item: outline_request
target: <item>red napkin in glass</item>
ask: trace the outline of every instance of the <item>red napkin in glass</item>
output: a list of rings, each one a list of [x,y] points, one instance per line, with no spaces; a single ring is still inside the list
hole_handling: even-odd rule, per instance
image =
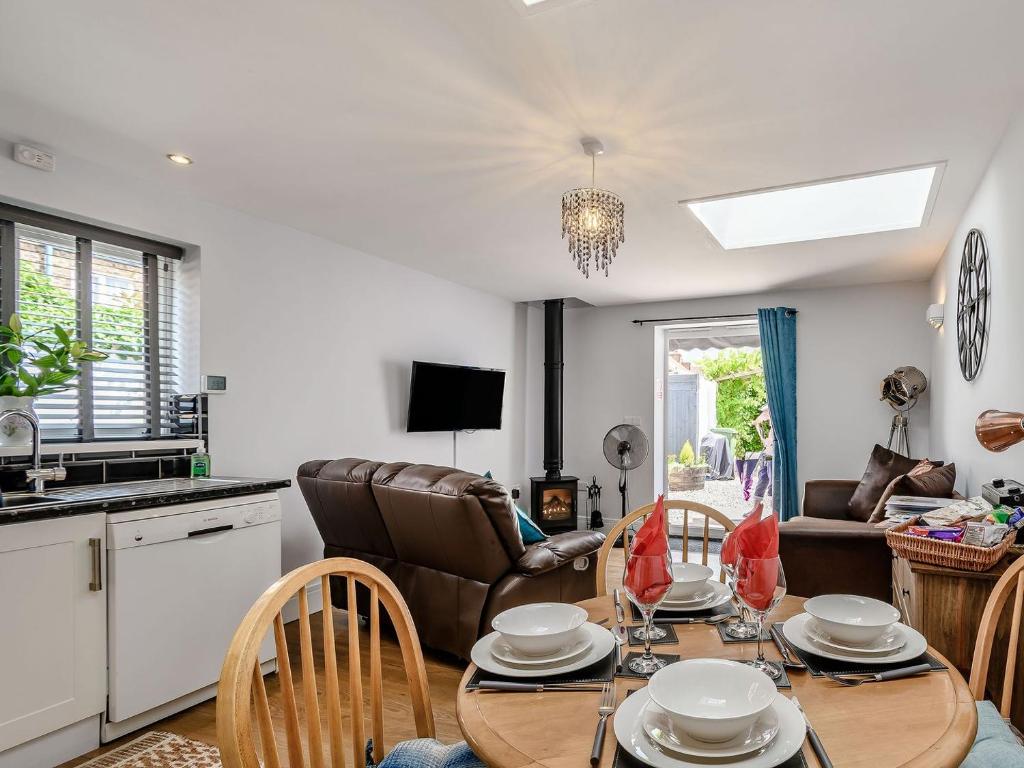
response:
[[[765,610],[770,607],[778,581],[778,527],[778,521],[774,514],[769,514],[765,519],[758,520],[745,527],[731,555],[744,560],[737,574],[737,591],[751,607],[757,610]],[[747,521],[744,520],[734,533],[739,532]]]
[[[655,603],[668,591],[672,583],[672,574],[667,561],[669,546],[665,517],[664,500],[663,494],[658,499],[654,510],[632,539],[630,556],[627,560],[624,586],[639,602],[647,605]]]

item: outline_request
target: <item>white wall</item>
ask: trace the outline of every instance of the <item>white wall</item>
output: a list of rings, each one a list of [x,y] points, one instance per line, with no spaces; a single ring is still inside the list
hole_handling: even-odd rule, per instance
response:
[[[974,421],[984,409],[1024,411],[1024,359],[1019,352],[1024,324],[1024,132],[1024,110],[1009,126],[1003,141],[951,241],[933,277],[931,286],[933,301],[945,303],[945,325],[933,341],[933,451],[936,456],[957,462],[957,490],[974,495],[980,493],[980,484],[994,477],[1023,478],[1024,447],[1013,447],[1002,453],[991,453],[982,448],[974,436]],[[992,286],[988,349],[980,373],[972,383],[964,381],[959,368],[956,333],[957,276],[965,237],[971,228],[981,229],[988,245],[990,282]]]
[[[523,476],[523,412],[526,309],[505,300],[390,263],[308,234],[180,196],[62,153],[56,173],[48,174],[13,163],[9,144],[0,140],[0,193],[5,200],[196,246],[188,252],[201,266],[201,372],[227,375],[230,392],[211,399],[211,437],[214,473],[266,477],[291,477],[302,460],[356,455],[374,459],[451,464],[451,434],[407,434],[404,429],[411,359],[480,365],[508,370],[503,430],[459,436],[459,466],[475,471],[493,470],[497,478],[520,482]],[[322,556],[322,543],[296,487],[284,491],[284,567],[288,569]]]
[[[604,460],[600,445],[608,428],[636,417],[647,435],[654,436],[655,390],[655,327],[632,325],[633,319],[754,313],[758,307],[789,305],[798,309],[798,478],[801,485],[808,479],[861,477],[872,445],[887,440],[892,411],[878,399],[880,379],[899,365],[912,364],[929,373],[931,330],[923,318],[930,294],[927,282],[785,292],[714,299],[566,310],[565,341],[565,470],[587,482],[597,474],[606,517],[618,517],[617,473]],[[654,495],[656,454],[630,476],[632,507],[651,501]],[[926,396],[912,412],[911,441],[915,455],[926,455],[929,443],[929,404]],[[539,413],[542,349],[539,360],[531,357],[527,414]],[[527,470],[540,470],[539,415],[536,436],[528,435]],[[528,323],[534,349],[543,332],[543,312],[530,309]]]

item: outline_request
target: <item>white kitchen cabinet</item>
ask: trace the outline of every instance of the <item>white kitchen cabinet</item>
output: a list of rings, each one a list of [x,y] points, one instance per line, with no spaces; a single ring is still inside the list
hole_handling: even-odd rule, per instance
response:
[[[102,513],[0,525],[0,720],[0,752],[103,712],[105,704],[106,680],[106,595],[103,589],[106,514]]]

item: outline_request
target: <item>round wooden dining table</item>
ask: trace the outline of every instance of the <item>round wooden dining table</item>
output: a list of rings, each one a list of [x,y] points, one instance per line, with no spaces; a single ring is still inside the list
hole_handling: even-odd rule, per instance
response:
[[[962,675],[931,648],[928,652],[950,668],[910,678],[845,688],[825,677],[813,678],[806,670],[787,670],[793,687],[782,694],[797,696],[836,768],[957,768],[970,749],[978,726],[975,704]],[[466,684],[477,669],[471,663],[461,683],[457,703],[458,722],[469,745],[490,768],[577,768],[587,766],[597,723],[600,692],[521,693],[466,691]],[[655,653],[679,654],[681,658],[754,658],[756,642],[723,644],[714,625],[676,625],[679,644],[655,646]],[[592,622],[614,623],[613,598],[606,596],[581,602]],[[786,596],[769,618],[778,622],[801,612],[804,598]],[[619,703],[628,691],[645,686],[646,680],[618,676],[615,680]],[[611,767],[617,743],[609,723],[600,766]],[[803,750],[809,766],[820,766],[806,741]],[[765,642],[766,657],[781,660],[773,643]]]

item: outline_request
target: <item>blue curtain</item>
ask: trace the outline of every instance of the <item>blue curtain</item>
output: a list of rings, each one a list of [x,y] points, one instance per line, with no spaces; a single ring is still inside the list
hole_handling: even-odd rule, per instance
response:
[[[774,483],[773,506],[782,522],[799,515],[799,493],[797,483],[797,415],[796,392],[796,309],[777,307],[758,309],[758,316],[766,389],[774,439]]]

